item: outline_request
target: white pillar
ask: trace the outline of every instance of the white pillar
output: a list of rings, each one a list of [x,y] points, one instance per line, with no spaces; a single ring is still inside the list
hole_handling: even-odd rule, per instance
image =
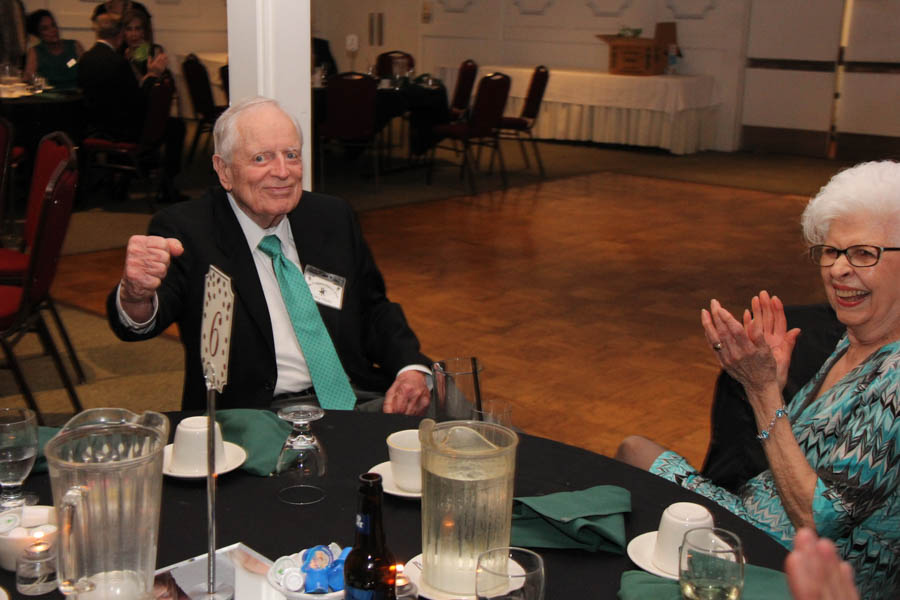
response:
[[[303,130],[303,147],[304,189],[312,189],[312,156],[313,148],[310,68],[311,62],[310,23],[310,0],[227,0],[229,72],[230,98],[235,101],[254,96],[264,96],[278,100],[286,110],[297,117]]]

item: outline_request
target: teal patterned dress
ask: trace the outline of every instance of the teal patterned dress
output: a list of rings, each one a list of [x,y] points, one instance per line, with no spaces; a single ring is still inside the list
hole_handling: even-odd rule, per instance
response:
[[[900,599],[900,415],[900,340],[879,349],[819,397],[815,398],[827,373],[849,347],[846,334],[815,377],[796,394],[788,409],[794,435],[818,477],[812,507],[817,533],[836,542],[839,553],[854,567],[857,584],[864,599]],[[795,532],[777,493],[772,472],[767,470],[748,481],[737,494],[730,493],[699,474],[683,457],[669,451],[657,458],[649,471],[711,499],[769,534],[790,549]]]

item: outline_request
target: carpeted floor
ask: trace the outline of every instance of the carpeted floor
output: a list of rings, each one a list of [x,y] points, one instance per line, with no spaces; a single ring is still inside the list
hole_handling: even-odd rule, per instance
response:
[[[59,306],[61,317],[74,344],[88,382],[76,385],[77,393],[84,407],[118,406],[141,412],[151,405],[156,410],[178,410],[181,404],[183,373],[183,354],[180,343],[175,339],[164,336],[140,343],[125,343],[118,340],[110,330],[104,318],[77,309]],[[36,335],[25,335],[16,346],[15,351],[41,411],[46,414],[70,413],[72,408],[67,394],[50,357],[43,354]],[[0,373],[0,406],[26,406],[24,399],[20,394],[10,371],[4,368]],[[63,361],[74,382],[74,372],[66,355]],[[50,330],[56,335],[55,327],[48,317]],[[64,346],[57,339],[57,347],[62,350]]]

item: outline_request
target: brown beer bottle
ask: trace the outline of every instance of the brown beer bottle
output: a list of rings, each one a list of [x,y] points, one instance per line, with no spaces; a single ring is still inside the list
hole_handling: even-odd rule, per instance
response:
[[[356,534],[354,544],[344,563],[344,600],[395,600],[395,561],[391,552],[387,549],[382,521],[382,504],[383,500],[382,477],[376,473],[365,473],[359,476],[359,498],[356,519]]]

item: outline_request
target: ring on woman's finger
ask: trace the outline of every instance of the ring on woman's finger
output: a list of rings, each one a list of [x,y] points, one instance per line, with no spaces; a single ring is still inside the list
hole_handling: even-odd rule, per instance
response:
[[[712,345],[712,349],[717,352],[721,351],[723,346],[721,342],[717,342]]]

